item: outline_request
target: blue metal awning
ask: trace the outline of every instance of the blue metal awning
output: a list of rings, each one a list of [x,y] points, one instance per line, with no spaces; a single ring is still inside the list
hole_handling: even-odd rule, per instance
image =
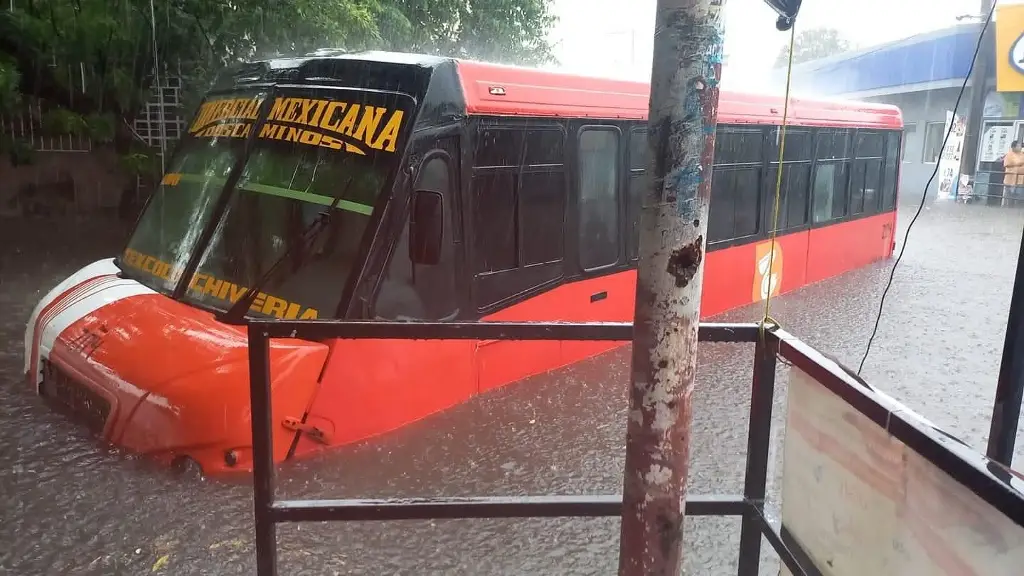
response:
[[[901,93],[960,85],[968,74],[981,29],[981,23],[970,23],[932,32],[850,53],[804,63],[794,66],[793,89],[798,92],[812,92],[824,95],[852,97]],[[982,46],[979,57],[994,59],[994,45]],[[785,69],[775,69],[773,79],[777,82],[784,82]]]

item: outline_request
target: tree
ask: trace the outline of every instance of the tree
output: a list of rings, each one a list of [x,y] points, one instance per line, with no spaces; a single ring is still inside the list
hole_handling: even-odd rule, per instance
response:
[[[384,9],[391,16],[381,21],[395,27],[383,31],[389,47],[442,55],[474,58],[488,61],[531,65],[547,63],[554,60],[546,36],[555,20],[549,9],[550,0],[391,0]]]
[[[237,62],[256,58],[307,53],[317,48],[368,49],[394,49],[531,64],[551,61],[551,50],[545,39],[554,21],[547,0],[18,0],[10,10],[0,10],[0,108],[14,106],[23,95],[48,103],[44,124],[61,133],[85,133],[98,142],[112,142],[123,148],[131,146],[130,121],[149,95],[156,54],[163,63],[189,71],[185,81],[193,105],[218,70]]]
[[[832,56],[852,49],[853,45],[839,34],[838,30],[830,28],[813,28],[801,32],[797,35],[794,44],[794,55],[793,60],[795,64]],[[785,45],[780,51],[775,63],[775,68],[786,67],[788,63],[789,53],[789,46]]]

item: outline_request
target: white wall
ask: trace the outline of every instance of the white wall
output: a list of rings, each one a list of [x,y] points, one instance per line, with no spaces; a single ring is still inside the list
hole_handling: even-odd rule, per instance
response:
[[[954,109],[960,88],[950,88],[940,90],[867,98],[865,100],[896,105],[902,109],[905,126],[912,124],[917,128],[906,137],[902,178],[900,192],[900,203],[918,204],[925,186],[936,169],[936,164],[923,162],[925,131],[926,122],[945,122],[946,112]],[[962,115],[966,115],[970,100],[971,89],[967,88],[962,96],[958,113]],[[929,196],[934,196],[937,191],[938,179],[937,175],[928,189]]]

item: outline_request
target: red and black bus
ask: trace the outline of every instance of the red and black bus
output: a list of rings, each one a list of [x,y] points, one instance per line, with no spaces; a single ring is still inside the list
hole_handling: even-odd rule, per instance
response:
[[[250,63],[223,75],[198,112],[120,255],[85,266],[44,296],[25,331],[26,377],[40,394],[83,416],[87,425],[111,442],[167,463],[195,460],[208,474],[251,466],[246,332],[223,316],[431,321],[630,321],[636,280],[638,205],[648,163],[645,130],[649,87],[645,84],[409,54],[321,52],[307,57]],[[710,209],[702,315],[715,315],[891,256],[903,125],[899,109],[878,104],[792,99],[782,165],[777,149],[783,102],[777,97],[722,93]],[[489,390],[608,351],[614,344],[583,342],[333,340],[316,342],[281,340],[272,345],[275,460],[355,442],[401,427]],[[783,170],[776,264],[766,266],[776,177]]]

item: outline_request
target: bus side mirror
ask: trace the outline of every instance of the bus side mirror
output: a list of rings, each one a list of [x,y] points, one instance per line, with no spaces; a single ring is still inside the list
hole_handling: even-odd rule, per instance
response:
[[[764,0],[779,16],[776,26],[779,31],[786,31],[791,29],[801,7],[802,0]]]
[[[437,192],[424,190],[417,190],[414,194],[410,219],[409,250],[410,259],[414,264],[429,265],[435,265],[440,262],[442,242],[444,233],[443,216],[443,199],[441,194]]]

